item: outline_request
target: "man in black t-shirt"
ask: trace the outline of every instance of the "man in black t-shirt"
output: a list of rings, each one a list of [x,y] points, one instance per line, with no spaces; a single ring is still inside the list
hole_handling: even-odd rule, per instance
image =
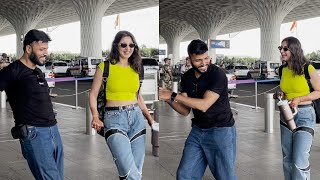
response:
[[[15,126],[11,131],[14,138],[20,139],[21,149],[23,155],[27,162],[32,173],[37,180],[42,179],[46,179],[63,180],[64,176],[64,159],[62,141],[59,133],[48,89],[48,85],[42,72],[35,65],[44,66],[48,52],[48,42],[51,41],[50,37],[42,31],[34,30],[30,30],[26,35],[23,42],[23,47],[24,53],[22,57],[9,65],[9,66],[0,71],[0,91],[5,90],[15,119]]]
[[[235,122],[231,110],[228,97],[228,87],[226,75],[219,67],[210,64],[207,45],[202,40],[193,40],[188,46],[188,54],[191,61],[192,69],[185,73],[181,81],[181,93],[177,94],[166,89],[160,89],[159,94],[160,99],[168,102],[171,107],[181,114],[187,116],[192,108],[194,116],[192,120],[192,129],[186,141],[181,160],[177,172],[177,180],[192,179],[201,179],[208,164],[215,179],[220,180],[236,180],[234,168],[236,156],[236,130],[234,126]]]

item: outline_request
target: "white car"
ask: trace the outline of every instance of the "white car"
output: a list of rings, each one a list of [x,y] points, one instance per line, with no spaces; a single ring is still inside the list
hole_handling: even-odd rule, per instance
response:
[[[52,71],[55,75],[66,75],[67,71],[69,67],[66,62],[60,61],[56,61],[54,62],[46,62],[45,64],[45,68]]]
[[[45,78],[47,79],[48,86],[50,90],[50,94],[52,90],[55,86],[55,82],[53,81],[48,80],[48,78],[55,78],[55,77],[54,73],[50,70],[46,69],[45,66],[36,66],[45,74]]]
[[[230,65],[226,67],[226,69],[229,73],[233,74],[238,78],[247,78],[249,70],[247,66],[241,65]]]

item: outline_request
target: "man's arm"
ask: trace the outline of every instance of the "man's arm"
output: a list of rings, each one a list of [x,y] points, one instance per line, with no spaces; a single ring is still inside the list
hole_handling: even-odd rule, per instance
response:
[[[167,100],[168,104],[176,111],[182,115],[187,116],[190,112],[191,108],[186,106],[183,104],[177,101],[170,102],[170,100]],[[186,93],[182,93],[179,95],[186,97],[187,97],[187,94]]]
[[[195,109],[197,109],[203,112],[206,112],[217,100],[220,96],[220,95],[216,93],[209,90],[207,90],[204,95],[203,98],[192,98],[184,96],[181,94],[177,94],[176,98],[174,99],[185,106]]]
[[[12,74],[10,70],[9,71],[9,67],[5,67],[4,69],[0,70],[0,91],[2,91],[6,89],[9,85],[9,84],[11,81],[13,77],[12,78]]]
[[[171,101],[171,97],[172,91],[160,88],[159,92],[159,96],[160,100],[164,100],[169,103],[170,106],[174,109],[181,114],[187,116],[190,112],[191,108],[200,110],[204,112],[206,112],[217,100],[220,96],[220,95],[211,91],[207,90],[204,95],[203,98],[194,98],[188,97],[186,93],[177,94],[177,95],[172,103],[169,101]]]

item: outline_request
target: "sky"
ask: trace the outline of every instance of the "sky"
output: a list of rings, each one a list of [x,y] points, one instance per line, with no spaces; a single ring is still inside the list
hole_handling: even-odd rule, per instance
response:
[[[139,46],[143,44],[149,47],[158,48],[159,44],[159,7],[157,6],[155,7],[149,8],[120,14],[120,30],[127,30],[131,32],[135,37]],[[48,29],[40,29],[47,32],[50,36],[52,40],[49,45],[49,52],[63,52],[80,53],[80,21],[76,22],[48,28],[49,31],[45,31]],[[119,28],[115,29],[115,25],[116,15],[109,16],[103,17],[102,22],[102,50],[110,49],[112,41]],[[0,37],[0,53],[7,52],[5,53],[12,54],[16,53],[16,35],[14,34],[12,35]]]

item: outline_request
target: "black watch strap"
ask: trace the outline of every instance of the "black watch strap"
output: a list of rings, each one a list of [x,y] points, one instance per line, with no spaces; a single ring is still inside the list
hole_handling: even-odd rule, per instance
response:
[[[170,103],[173,103],[177,95],[177,93],[173,92],[172,92],[170,100]]]

